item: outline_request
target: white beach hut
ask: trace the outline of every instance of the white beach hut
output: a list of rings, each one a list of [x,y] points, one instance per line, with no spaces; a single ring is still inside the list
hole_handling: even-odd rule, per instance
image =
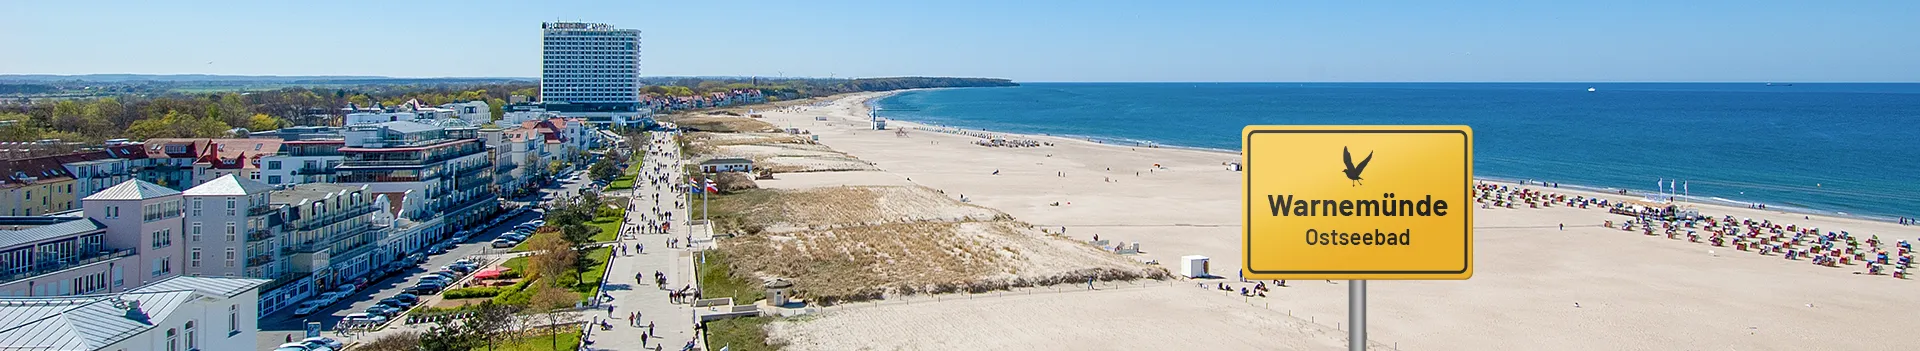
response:
[[[1179,274],[1189,278],[1203,278],[1210,277],[1209,270],[1209,259],[1207,256],[1195,255],[1189,255],[1181,257],[1181,269]]]

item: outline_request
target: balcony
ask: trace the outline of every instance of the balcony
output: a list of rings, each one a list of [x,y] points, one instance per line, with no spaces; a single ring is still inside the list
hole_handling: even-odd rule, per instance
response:
[[[45,264],[36,264],[32,268],[17,270],[8,273],[0,274],[0,284],[8,283],[45,274],[115,259],[134,255],[137,251],[130,249],[119,249],[121,250],[106,251],[94,256],[63,262],[49,262]]]
[[[246,267],[259,267],[267,264],[273,261],[272,256],[263,254],[258,256],[249,257],[246,261]]]
[[[301,231],[308,231],[321,228],[336,223],[366,214],[372,213],[375,209],[370,206],[366,206],[359,209],[341,212],[335,212],[325,215],[316,217],[312,217],[301,220],[295,228]]]
[[[379,246],[372,243],[363,243],[352,248],[334,254],[330,256],[330,260],[336,262],[350,261],[354,258],[371,252]]]
[[[432,161],[417,159],[409,159],[407,160],[348,160],[341,166],[356,167],[405,167],[409,166],[414,167],[422,166],[434,162]]]
[[[304,167],[304,166],[293,171],[293,174],[302,175],[314,175],[331,174],[335,172],[331,167]]]
[[[263,241],[272,238],[274,235],[268,228],[256,228],[247,231],[246,239],[248,243]]]
[[[248,210],[248,216],[259,216],[268,214],[274,211],[274,207],[267,205],[257,206],[253,207]]]

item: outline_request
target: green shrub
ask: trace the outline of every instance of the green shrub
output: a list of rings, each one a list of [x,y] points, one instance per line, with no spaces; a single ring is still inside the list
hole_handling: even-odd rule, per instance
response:
[[[529,303],[533,292],[524,289],[531,283],[538,279],[534,278],[528,278],[520,281],[513,285],[504,288],[494,287],[500,291],[492,297],[492,302],[496,304],[511,305],[525,305]]]
[[[468,288],[464,288],[448,290],[443,293],[445,299],[450,299],[478,298],[493,297],[502,293],[503,288],[499,287],[472,287]]]

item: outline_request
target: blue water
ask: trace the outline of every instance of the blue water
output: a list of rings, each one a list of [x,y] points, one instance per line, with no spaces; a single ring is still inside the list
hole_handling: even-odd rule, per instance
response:
[[[876,102],[885,118],[1004,132],[1081,136],[1119,143],[1150,141],[1163,145],[1238,150],[1242,127],[1254,124],[1436,124],[1472,126],[1475,133],[1476,175],[1490,178],[1539,180],[1607,189],[1652,191],[1659,179],[1684,179],[1693,198],[1769,204],[1774,207],[1872,217],[1920,217],[1920,84],[1798,84],[1772,87],[1759,83],[1165,83],[1029,83],[1019,87],[907,91]]]

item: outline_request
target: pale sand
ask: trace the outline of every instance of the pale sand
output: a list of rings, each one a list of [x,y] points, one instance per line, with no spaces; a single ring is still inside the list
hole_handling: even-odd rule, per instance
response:
[[[1920,282],[1850,274],[1863,266],[1835,268],[1599,227],[1603,221],[1627,219],[1601,211],[1559,208],[1476,210],[1476,274],[1470,281],[1377,281],[1370,283],[1370,339],[1409,349],[1814,349],[1859,350],[1906,349],[1916,344],[1909,332],[1920,323]],[[823,144],[873,163],[894,179],[863,172],[843,179],[849,184],[908,182],[946,191],[1043,227],[1067,226],[1072,237],[1142,242],[1143,257],[1173,264],[1180,255],[1210,255],[1215,274],[1233,276],[1239,267],[1239,176],[1220,164],[1236,160],[1238,155],[1190,150],[1117,147],[1043,136],[1018,137],[1051,141],[1057,146],[1034,148],[988,148],[971,144],[976,138],[915,130],[903,139],[891,131],[865,130],[861,100],[875,94],[862,94],[796,113],[766,112],[768,123],[811,130]],[[1047,349],[1066,339],[1085,349],[1167,349],[1156,344],[1104,343],[1117,335],[1157,335],[1197,349],[1318,349],[1319,343],[1288,341],[1289,335],[1271,335],[1272,343],[1258,343],[1170,326],[1221,315],[1158,307],[1133,313],[1110,310],[1123,305],[1070,293],[1046,301],[1055,318],[1035,318],[1024,305],[984,303],[967,307],[902,307],[904,316],[863,318],[858,308],[802,324],[828,322],[829,329],[906,328],[899,335],[786,328],[778,336],[792,339],[841,338],[830,345],[855,345],[883,349],[973,349],[975,345],[913,340],[975,340],[996,338],[980,328],[1050,328],[1048,341],[1014,337],[1006,349]],[[1285,318],[1287,311],[1329,326],[1346,318],[1346,283],[1296,281],[1269,294],[1270,318]],[[1715,206],[1698,206],[1703,214],[1768,219],[1896,239],[1920,238],[1915,227],[1864,221]],[[917,313],[915,308],[966,308],[980,323],[949,324],[950,313]],[[1201,330],[1223,335],[1261,334],[1258,324],[1226,323]],[[829,185],[826,178],[782,174],[806,185]],[[1088,318],[1105,313],[1130,316],[1124,319]],[[814,116],[832,116],[831,123],[813,121]],[[911,123],[892,121],[889,126],[916,127]],[[1148,172],[1155,162],[1166,167]]]

